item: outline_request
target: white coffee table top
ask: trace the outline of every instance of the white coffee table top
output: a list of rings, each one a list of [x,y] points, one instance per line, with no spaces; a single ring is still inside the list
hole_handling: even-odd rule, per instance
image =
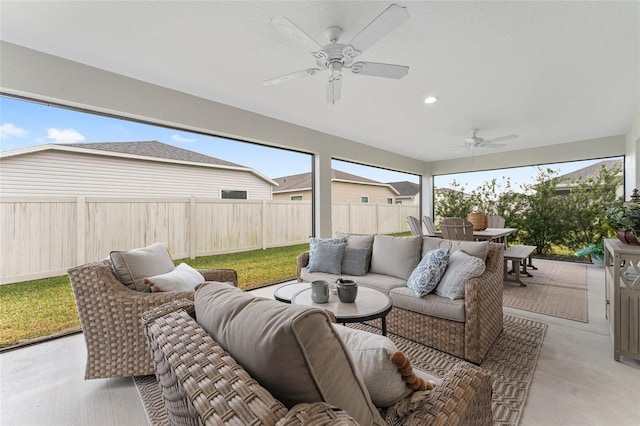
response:
[[[311,291],[309,283],[306,283],[307,287],[294,294],[291,300],[291,304],[305,305],[317,307],[324,309],[333,313],[339,323],[356,322],[360,322],[383,317],[390,311],[393,305],[392,300],[388,295],[376,289],[368,287],[362,285],[358,285],[358,293],[355,302],[351,303],[344,303],[340,302],[337,294],[330,292],[328,303],[314,303],[311,299]]]
[[[279,287],[274,291],[274,298],[279,301],[287,303],[291,303],[291,300],[295,294],[305,289],[310,288],[310,282],[303,282],[299,283],[286,284]]]

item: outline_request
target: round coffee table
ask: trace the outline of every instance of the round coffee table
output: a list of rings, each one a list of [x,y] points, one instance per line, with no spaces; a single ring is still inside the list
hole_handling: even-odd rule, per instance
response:
[[[329,301],[321,304],[315,303],[311,300],[311,291],[310,287],[301,290],[292,296],[291,303],[293,304],[313,306],[321,308],[331,312],[335,315],[337,322],[342,324],[347,323],[362,322],[380,318],[381,322],[382,334],[386,336],[386,316],[391,310],[393,305],[392,300],[388,295],[379,290],[361,285],[359,285],[357,297],[354,303],[341,303],[336,293],[330,292]]]
[[[294,295],[302,290],[310,288],[310,282],[303,282],[301,283],[296,283],[286,284],[279,287],[274,291],[274,298],[279,301],[286,303],[290,303]]]

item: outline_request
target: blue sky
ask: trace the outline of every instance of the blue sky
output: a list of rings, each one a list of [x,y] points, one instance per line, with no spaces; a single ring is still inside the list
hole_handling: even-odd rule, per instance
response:
[[[143,124],[120,119],[112,118],[8,98],[0,97],[0,150],[5,151],[51,143],[142,141],[155,140],[253,168],[271,178],[307,172],[311,171],[311,157],[303,154],[246,143]],[[509,175],[515,187],[522,183],[529,183],[538,173],[532,166],[514,169],[469,173],[436,178],[436,186],[448,186],[452,178],[465,184],[466,190],[470,191],[485,181],[495,177],[501,180],[502,176]],[[414,175],[390,171],[338,161],[334,161],[334,168],[382,182],[409,180],[418,183],[418,178]],[[598,161],[598,160],[559,164],[550,166],[562,174],[575,170]]]

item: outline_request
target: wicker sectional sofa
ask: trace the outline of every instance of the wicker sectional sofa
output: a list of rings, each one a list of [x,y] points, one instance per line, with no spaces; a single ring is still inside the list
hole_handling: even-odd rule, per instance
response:
[[[298,281],[311,281],[320,279],[334,282],[340,277],[354,280],[360,284],[376,288],[389,294],[395,305],[387,317],[387,331],[413,340],[477,364],[481,363],[503,328],[503,307],[502,302],[503,280],[503,245],[489,242],[460,242],[428,237],[394,237],[374,235],[373,240],[370,270],[363,276],[339,275],[322,272],[310,272],[307,267],[309,263],[309,251],[301,254],[297,257]],[[450,300],[432,293],[418,299],[407,286],[407,279],[420,260],[429,250],[447,247],[451,252],[458,250],[473,252],[485,247],[485,271],[481,276],[467,280],[464,284],[464,299]],[[353,239],[354,246],[363,246],[363,236],[351,236],[347,234],[340,234],[347,242],[347,248]],[[414,247],[418,247],[417,255]],[[383,244],[384,248],[376,247]]]
[[[147,337],[170,424],[183,424],[340,425],[430,425],[487,425],[492,423],[491,396],[492,380],[486,373],[471,364],[460,363],[445,375],[434,390],[410,392],[388,408],[375,407],[365,384],[337,329],[323,309],[290,305],[258,297],[223,284],[207,283],[196,290],[195,301],[185,300],[172,302],[145,312],[141,320]],[[371,336],[383,337],[360,331]]]

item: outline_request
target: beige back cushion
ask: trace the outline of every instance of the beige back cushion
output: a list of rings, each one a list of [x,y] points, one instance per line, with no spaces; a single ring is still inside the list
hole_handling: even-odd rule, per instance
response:
[[[150,277],[168,273],[174,270],[175,267],[167,248],[163,243],[155,243],[146,247],[125,251],[111,251],[110,256],[115,274],[119,281],[128,287],[134,290],[147,292],[150,291],[149,286],[143,283],[143,279]]]
[[[324,402],[342,408],[361,424],[384,424],[371,400],[364,384],[346,349],[331,325],[328,315],[321,309],[287,304],[254,296],[234,287],[217,283],[207,283],[197,288],[195,296],[196,321],[261,384],[288,408],[303,402]]]
[[[408,237],[396,237],[378,234],[375,235],[372,253],[371,272],[388,275],[407,280],[421,259],[421,251],[422,237],[418,236]]]
[[[489,241],[482,241],[478,242],[472,241],[458,241],[432,237],[422,237],[422,257],[424,257],[428,251],[444,248],[448,249],[450,254],[455,251],[460,250],[483,261],[486,261],[486,257],[488,253],[489,245]]]

